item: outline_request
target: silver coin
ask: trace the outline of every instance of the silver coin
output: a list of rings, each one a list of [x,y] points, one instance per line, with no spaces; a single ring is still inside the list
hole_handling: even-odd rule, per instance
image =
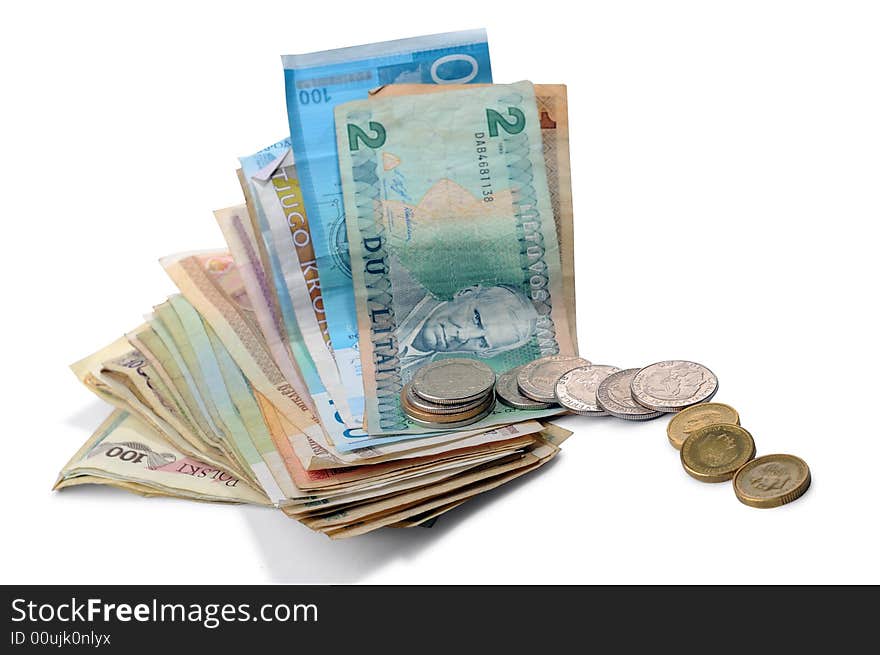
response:
[[[598,406],[612,416],[628,420],[646,420],[656,418],[664,413],[646,408],[633,400],[630,389],[632,379],[640,369],[634,368],[619,371],[608,376],[600,384],[596,393],[596,397]]]
[[[429,413],[441,415],[448,414],[455,414],[468,411],[476,408],[486,402],[488,395],[491,391],[478,397],[474,400],[458,404],[439,404],[424,400],[413,391],[411,383],[407,383],[404,387],[402,393],[406,395],[407,401],[416,408]]]
[[[560,377],[555,386],[556,399],[559,404],[575,413],[594,416],[602,416],[608,413],[597,405],[596,392],[602,381],[610,375],[619,371],[618,367],[593,364],[572,369]]]
[[[483,362],[467,358],[454,358],[435,361],[427,364],[418,369],[412,379],[412,390],[425,400],[439,404],[457,404],[471,401],[484,395],[494,387],[495,375],[491,368]]]
[[[454,429],[460,428],[477,422],[485,418],[491,414],[496,404],[494,392],[490,392],[489,399],[484,410],[472,417],[460,421],[439,423],[422,420],[407,413],[407,418],[414,423],[425,427],[429,427],[438,431]]]
[[[539,402],[550,403],[556,403],[555,388],[557,380],[567,371],[581,366],[590,365],[589,361],[579,357],[572,356],[552,355],[535,360],[521,367],[517,375],[517,383],[520,392],[527,397]]]
[[[549,408],[553,404],[535,401],[523,395],[519,391],[517,380],[517,376],[518,372],[521,367],[516,367],[498,376],[496,382],[495,389],[498,399],[503,403],[513,408],[528,410],[536,410]]]
[[[675,412],[690,406],[710,400],[718,390],[718,380],[714,373],[703,365],[685,360],[670,360],[652,364],[640,370],[633,378],[631,384],[631,395],[634,400],[645,407],[653,410],[665,412]]]

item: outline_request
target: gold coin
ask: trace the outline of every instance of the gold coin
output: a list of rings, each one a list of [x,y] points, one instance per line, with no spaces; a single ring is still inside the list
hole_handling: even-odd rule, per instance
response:
[[[776,507],[792,502],[804,494],[811,484],[811,472],[805,461],[798,457],[785,454],[771,454],[752,460],[740,468],[735,474],[733,484],[736,496],[744,504],[758,508],[767,508]]]
[[[673,447],[680,450],[684,442],[690,434],[702,427],[718,424],[729,424],[740,425],[740,419],[737,411],[731,406],[721,403],[704,403],[687,408],[674,415],[667,425],[667,432],[668,438]]]
[[[702,427],[691,434],[685,441],[680,452],[682,465],[688,474],[703,482],[723,482],[731,479],[736,471],[755,456],[755,446],[753,438],[748,431],[738,426],[729,424],[720,424]]]

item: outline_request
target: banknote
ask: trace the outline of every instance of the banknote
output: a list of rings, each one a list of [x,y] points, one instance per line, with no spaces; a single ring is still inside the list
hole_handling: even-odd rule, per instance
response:
[[[382,499],[310,521],[303,521],[307,526],[320,530],[332,538],[345,538],[358,535],[452,503],[464,500],[502,485],[543,465],[558,454],[559,448],[548,443],[540,442],[524,452],[509,456],[465,472],[448,480],[387,499]]]
[[[224,251],[206,251],[201,253],[188,253],[161,259],[163,265],[184,294],[186,300],[177,296],[171,299],[179,318],[186,316],[195,331],[188,334],[192,347],[202,342],[199,317],[216,333],[252,385],[285,415],[293,425],[294,440],[301,445],[304,438],[309,440],[308,448],[314,457],[317,448],[324,452],[346,453],[381,444],[390,444],[415,438],[439,435],[440,431],[414,430],[374,438],[361,428],[347,428],[317,385],[315,398],[322,418],[321,424],[297,402],[301,397],[274,365],[251,311],[252,304],[244,287],[233,259]],[[309,365],[308,354],[304,353],[299,359],[313,386],[319,382]],[[475,428],[444,436],[444,440],[476,434],[482,428]],[[297,347],[304,349],[301,340]],[[499,418],[495,423],[506,422]],[[331,466],[339,465],[338,459]],[[368,458],[373,453],[364,453]]]
[[[322,422],[331,440],[335,441],[333,434],[345,431],[339,408],[325,387],[299,327],[299,320],[295,318],[284,327],[280,313],[273,315],[271,308],[275,293],[269,277],[263,270],[252,241],[244,206],[217,211],[215,215],[221,225],[235,263],[235,269],[228,269],[222,273],[222,286],[230,297],[235,298],[238,305],[253,307],[258,317],[260,331],[272,351],[272,355],[283,375],[303,397],[307,397]],[[282,367],[270,345],[276,339],[276,348],[282,351],[287,367]],[[330,373],[335,375],[335,365],[319,336],[316,346],[324,350],[329,359]],[[298,282],[305,296],[305,281],[297,268],[291,272],[299,278]],[[272,207],[265,213],[268,220],[272,217]],[[268,199],[280,208],[275,198]],[[284,345],[278,338],[283,334]],[[340,395],[344,396],[337,381]],[[258,187],[256,193],[263,193]],[[259,205],[259,197],[254,200]],[[242,236],[237,235],[240,229]]]
[[[265,495],[231,473],[193,458],[179,451],[141,420],[132,414],[116,409],[99,427],[92,436],[64,467],[59,476],[54,488],[59,489],[75,484],[78,478],[97,478],[115,482],[124,487],[125,483],[136,485],[160,494],[199,500],[269,505],[269,501]]]
[[[285,379],[272,358],[258,328],[249,317],[250,307],[244,289],[231,275],[235,268],[234,259],[225,251],[208,251],[199,253],[186,253],[162,258],[160,262],[182,293],[222,341],[251,384],[262,393],[303,432],[310,435],[324,435],[307,393],[299,390],[305,383]]]
[[[395,528],[432,527],[439,516],[467,502],[467,498],[449,503],[421,513],[400,520],[394,523],[389,523],[386,527]]]
[[[563,290],[559,245],[545,170],[541,130],[533,86],[526,82],[351,102],[336,108],[338,145],[359,323],[361,360],[367,409],[365,422],[370,435],[425,431],[408,420],[400,406],[400,390],[419,367],[432,360],[458,356],[479,357],[499,373],[549,354],[573,354],[574,349]],[[500,405],[477,426],[505,423],[558,413],[558,409],[527,412]]]
[[[132,347],[121,354],[103,361],[100,367],[100,374],[125,386],[142,402],[171,426],[186,440],[195,451],[199,452],[203,450],[203,443],[197,436],[192,422],[188,420],[181,407],[173,396],[169,388],[146,358]]]
[[[358,331],[336,144],[333,109],[337,104],[367,97],[369,90],[377,86],[394,83],[486,83],[492,81],[487,39],[484,29],[427,36],[316,53],[283,56],[287,105],[293,149],[312,236],[318,271],[321,282],[330,338],[342,381],[348,391],[363,393],[358,369]],[[349,395],[349,405],[355,420],[363,411],[363,405],[357,405],[357,395]]]
[[[564,84],[534,84],[535,94],[540,123],[548,186],[559,245],[563,284],[563,295],[565,299],[574,354],[578,353],[574,264],[574,223],[570,163],[567,90]],[[465,85],[391,84],[370,91],[370,97],[375,98],[423,93],[431,93],[464,89]]]
[[[271,254],[270,260],[276,285],[285,287],[278,295],[291,306],[285,308],[294,317],[323,383],[347,425],[353,425],[334,357],[324,307],[324,302],[309,222],[288,138],[272,145],[247,159],[242,157],[242,176],[250,197],[248,205],[252,205],[264,230],[263,238]],[[253,170],[257,163],[264,164],[257,171]],[[269,154],[275,155],[273,159],[266,163]]]
[[[199,364],[199,374],[204,377],[206,387],[224,425],[226,434],[240,461],[244,462],[271,500],[278,503],[285,495],[267,466],[254,442],[254,437],[247,423],[248,417],[241,397],[233,398],[230,388],[233,383],[246,384],[243,380],[235,380],[241,374],[225,347],[210,325],[205,324],[196,310],[183,296],[173,296],[169,302],[183,325],[186,335],[196,354]],[[237,392],[241,387],[234,387]]]
[[[290,349],[300,368],[314,368],[342,421],[347,427],[357,427],[361,422],[353,419],[330,345],[317,266],[311,248],[311,235],[306,212],[301,204],[300,189],[286,184],[284,179],[291,171],[285,164],[292,161],[290,139],[285,139],[248,156],[239,158],[242,165],[239,176],[252,224],[256,226],[266,271],[270,272],[280,313],[286,328]],[[303,362],[304,357],[310,359],[311,363]]]
[[[333,406],[348,427],[360,427],[360,412],[355,419],[350,409],[349,395],[353,396],[356,406],[362,406],[362,388],[357,384],[348,386],[357,391],[349,394],[341,379],[337,361],[330,345],[323,295],[306,211],[303,204],[301,191],[291,152],[289,148],[285,154],[250,179],[254,203],[264,215],[269,226],[280,270],[280,275],[286,288],[284,295],[290,301],[299,331],[299,340],[304,354],[311,358],[320,380],[320,393],[326,392],[333,402]],[[291,338],[291,347],[295,348],[298,344]]]
[[[209,434],[209,426],[202,413],[191,409],[199,407],[191,390],[186,384],[182,372],[158,334],[146,323],[125,335],[132,347],[144,356],[162,380],[184,416],[193,429],[199,441],[197,447],[202,451],[210,451],[216,448],[216,436]]]
[[[106,376],[102,371],[103,363],[122,356],[131,351],[131,345],[126,338],[121,338],[75,363],[70,367],[78,379],[89,389],[118,409],[135,414],[179,450],[192,457],[199,458],[218,468],[229,468],[228,458],[217,455],[201,452],[172,426],[159,415],[148,399],[139,396],[125,384]]]
[[[194,416],[200,416],[204,424],[206,436],[214,446],[239,465],[244,475],[249,475],[247,465],[233,447],[232,441],[227,435],[227,430],[213,401],[195,351],[187,336],[185,329],[169,300],[153,307],[153,313],[146,317],[147,323],[153,332],[158,336],[165,351],[170,356],[172,361],[163,361],[164,366],[178,369],[180,376],[180,395],[185,398],[187,389],[192,400],[186,404],[192,409]],[[163,356],[161,349],[157,348],[151,354],[158,359]]]
[[[214,211],[214,214],[236,266],[236,271],[249,301],[249,308],[253,313],[258,327],[274,360],[285,379],[298,382],[303,376],[295,364],[287,343],[288,339],[272,282],[259,254],[258,241],[247,213],[247,208],[242,205]],[[305,395],[306,389],[301,386],[301,392]]]
[[[363,485],[359,488],[329,494],[322,491],[318,498],[284,505],[285,514],[300,519],[318,519],[332,513],[336,513],[340,508],[349,507],[363,503],[372,503],[384,498],[394,503],[393,497],[398,494],[436,484],[493,461],[504,458],[517,451],[503,450],[434,467],[430,470],[392,479]]]

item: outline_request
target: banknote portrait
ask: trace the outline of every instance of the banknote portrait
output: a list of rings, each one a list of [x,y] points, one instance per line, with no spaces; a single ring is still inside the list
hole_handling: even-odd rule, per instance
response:
[[[508,285],[475,284],[459,289],[448,299],[438,298],[412,278],[402,266],[392,267],[393,284],[397,291],[394,296],[393,305],[398,324],[398,354],[405,379],[416,368],[442,354],[464,354],[486,358],[521,347],[529,341],[535,332],[538,316],[533,305],[522,292]]]

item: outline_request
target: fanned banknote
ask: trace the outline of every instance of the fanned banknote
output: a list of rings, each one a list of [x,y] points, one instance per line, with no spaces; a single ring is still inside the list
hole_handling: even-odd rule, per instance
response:
[[[259,235],[259,253],[268,278],[273,284],[278,310],[282,318],[291,351],[299,366],[313,395],[326,392],[332,401],[334,409],[347,427],[360,427],[360,418],[355,421],[348,406],[346,391],[342,384],[330,343],[320,281],[310,228],[293,162],[289,137],[248,156],[239,158],[242,166],[239,176],[246,199],[249,216]],[[309,380],[311,367],[320,380]]]
[[[336,144],[333,109],[338,104],[367,97],[370,89],[391,83],[430,83],[434,84],[487,83],[492,81],[487,38],[484,30],[473,30],[413,38],[302,55],[283,56],[287,104],[292,141],[321,281],[330,337],[342,382],[349,393],[348,403],[356,422],[364,409],[364,390],[360,379],[357,322]]]
[[[425,431],[402,412],[398,394],[419,366],[442,357],[480,357],[498,373],[545,355],[575,352],[564,295],[558,242],[545,169],[539,116],[532,84],[525,82],[430,94],[381,98],[344,104],[336,109],[338,143],[357,304],[369,434]],[[551,414],[559,409],[530,412],[499,406],[478,425],[491,425]]]

